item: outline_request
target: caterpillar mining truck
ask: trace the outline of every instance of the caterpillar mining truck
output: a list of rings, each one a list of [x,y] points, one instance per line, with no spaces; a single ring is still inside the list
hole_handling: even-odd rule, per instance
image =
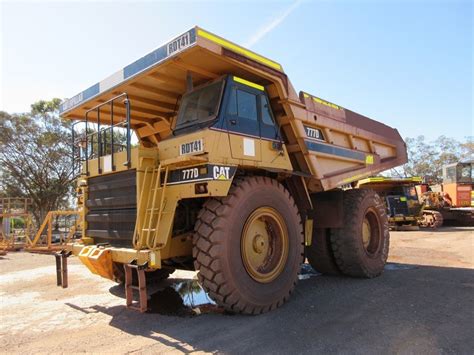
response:
[[[361,179],[407,162],[406,147],[397,130],[303,91],[297,94],[281,65],[200,28],[195,27],[63,103],[61,109],[62,118],[73,120],[74,158],[79,171],[77,188],[82,220],[82,239],[60,254],[64,258],[70,253],[77,256],[93,273],[125,284],[127,307],[146,311],[146,283],[166,277],[176,269],[196,270],[201,284],[215,302],[228,311],[247,314],[258,314],[277,308],[287,301],[295,286],[300,268],[306,257],[318,271],[372,279],[382,273],[389,249],[389,231],[384,203],[374,191],[365,189],[342,189]],[[58,259],[58,281],[61,285],[62,261]]]
[[[357,188],[367,188],[376,191],[379,196],[383,198],[386,206],[390,229],[395,230],[413,230],[418,228],[424,220],[423,215],[423,206],[420,202],[416,186],[422,182],[421,177],[413,177],[397,178],[391,177],[378,176],[371,177],[358,181]]]

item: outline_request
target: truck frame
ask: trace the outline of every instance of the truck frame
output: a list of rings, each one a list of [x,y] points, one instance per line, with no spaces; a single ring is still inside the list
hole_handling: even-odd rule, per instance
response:
[[[61,107],[61,117],[73,120],[74,162],[79,172],[77,188],[83,228],[81,241],[67,246],[94,274],[125,283],[128,307],[146,311],[146,282],[164,278],[176,269],[196,269],[202,286],[217,303],[228,311],[249,314],[259,314],[279,307],[288,299],[296,284],[300,267],[306,256],[318,271],[358,277],[374,277],[381,274],[388,255],[389,235],[386,211],[383,202],[375,192],[367,189],[342,189],[361,179],[407,162],[406,147],[397,130],[306,92],[297,94],[280,64],[198,27],[195,27],[63,103]],[[134,303],[132,294],[136,289],[140,294],[138,306]]]

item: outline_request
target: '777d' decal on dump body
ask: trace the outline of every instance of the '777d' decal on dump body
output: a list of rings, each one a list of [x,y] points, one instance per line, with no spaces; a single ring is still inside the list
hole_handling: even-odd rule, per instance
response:
[[[225,181],[232,180],[236,172],[237,168],[233,166],[206,164],[208,165],[204,165],[176,170],[170,171],[168,178],[167,185],[171,185],[188,183],[210,181]]]
[[[305,132],[308,138],[314,139],[322,141],[325,141],[325,139],[321,129],[317,128],[315,128],[304,125]]]

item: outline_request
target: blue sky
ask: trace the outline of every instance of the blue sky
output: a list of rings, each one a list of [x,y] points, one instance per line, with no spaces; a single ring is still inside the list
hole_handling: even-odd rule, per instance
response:
[[[11,112],[27,111],[31,103],[40,99],[71,97],[157,47],[162,43],[196,25],[236,42],[281,63],[297,91],[303,90],[398,128],[403,137],[423,134],[432,139],[442,134],[459,139],[473,134],[473,6],[470,0],[334,1],[213,2],[207,1],[142,2],[6,1],[1,1],[1,78],[0,110]]]

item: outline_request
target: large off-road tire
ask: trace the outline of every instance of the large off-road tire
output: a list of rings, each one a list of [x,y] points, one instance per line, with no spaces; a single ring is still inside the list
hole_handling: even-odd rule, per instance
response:
[[[158,269],[158,270],[146,272],[145,275],[147,284],[157,283],[168,278],[170,274],[171,274],[176,270],[172,269]],[[123,264],[119,263],[113,263],[114,278],[116,282],[121,284],[125,284],[125,273],[124,269]],[[132,274],[132,284],[137,284],[136,274],[134,271]]]
[[[328,275],[342,275],[335,261],[334,255],[331,246],[330,236],[334,229],[326,228],[319,228],[313,227],[312,242],[310,246],[306,247],[306,256],[310,264],[317,272]]]
[[[223,198],[212,198],[206,201],[198,216],[195,228],[193,253],[195,269],[199,271],[198,277],[203,287],[217,304],[233,313],[256,314],[267,312],[280,306],[288,300],[298,280],[298,275],[304,256],[304,240],[301,219],[294,201],[288,191],[278,181],[265,177],[246,177],[235,180],[227,196]]]
[[[422,227],[429,228],[439,228],[443,225],[444,221],[443,216],[440,212],[432,210],[423,210],[422,215],[423,215],[423,219],[420,223]]]
[[[367,189],[356,189],[344,191],[343,212],[344,217],[343,228],[334,229],[334,233],[331,234],[331,243],[336,263],[343,274],[355,277],[372,278],[380,275],[383,271],[388,256],[389,246],[389,231],[388,220],[384,203],[375,191]]]

